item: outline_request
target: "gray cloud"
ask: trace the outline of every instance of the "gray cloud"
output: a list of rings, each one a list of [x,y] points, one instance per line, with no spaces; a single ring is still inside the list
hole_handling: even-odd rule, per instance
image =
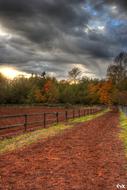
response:
[[[122,50],[126,50],[127,39],[126,36],[127,29],[126,10],[127,5],[126,1],[111,1],[97,0],[96,2],[92,0],[49,0],[24,0],[20,1],[14,0],[0,0],[0,64],[4,65],[8,64],[16,66],[20,70],[28,72],[35,72],[40,73],[44,70],[51,73],[55,73],[59,77],[67,76],[67,72],[75,65],[82,67],[87,75],[90,73],[99,77],[103,77],[106,72],[106,69],[111,62],[114,56]]]

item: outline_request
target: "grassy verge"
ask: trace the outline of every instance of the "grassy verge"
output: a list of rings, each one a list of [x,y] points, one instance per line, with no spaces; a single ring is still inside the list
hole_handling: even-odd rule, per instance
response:
[[[122,129],[120,133],[120,137],[124,143],[126,158],[127,156],[127,116],[122,112],[120,112],[120,125]]]
[[[86,121],[91,120],[104,114],[109,110],[105,110],[99,113],[83,117],[78,118],[71,120],[69,120],[68,124],[62,124],[54,125],[46,129],[42,129],[31,132],[25,133],[9,139],[0,140],[0,153],[3,153],[15,150],[19,148],[21,148],[29,145],[38,141],[42,139],[48,139],[46,138],[54,136],[63,131],[66,129],[67,129],[71,128],[75,126],[74,124],[81,122],[85,122]]]
[[[94,115],[95,114],[84,116],[86,117],[83,117],[72,119],[70,121],[71,124],[78,123],[80,123],[88,121],[100,116],[109,111],[107,108],[106,110],[105,110]]]

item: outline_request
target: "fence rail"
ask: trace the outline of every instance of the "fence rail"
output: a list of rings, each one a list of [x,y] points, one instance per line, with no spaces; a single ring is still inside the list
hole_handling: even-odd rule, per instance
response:
[[[49,125],[53,124],[54,123],[58,123],[63,121],[67,121],[70,119],[72,119],[83,116],[96,113],[102,110],[104,108],[90,108],[88,109],[79,109],[67,110],[60,112],[46,112],[40,113],[24,114],[10,115],[6,115],[0,116],[0,131],[2,131],[21,127],[24,131],[28,131],[26,130],[29,129],[29,126],[37,124],[41,127],[45,128]]]

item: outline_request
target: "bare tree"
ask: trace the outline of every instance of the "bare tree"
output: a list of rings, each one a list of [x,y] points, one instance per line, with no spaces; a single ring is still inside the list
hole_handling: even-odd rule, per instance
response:
[[[113,81],[113,83],[116,83],[117,84],[123,80],[127,77],[127,54],[126,52],[122,52],[117,56],[116,57],[114,61],[114,64],[110,65],[107,70],[107,78]]]
[[[78,78],[81,73],[80,69],[78,67],[74,67],[71,71],[68,72],[69,77],[75,84],[77,82]]]
[[[44,78],[45,78],[46,74],[46,72],[44,70],[41,74],[41,77]]]
[[[126,52],[122,52],[120,53],[116,56],[115,60],[114,60],[116,64],[125,68],[127,67],[127,53]]]

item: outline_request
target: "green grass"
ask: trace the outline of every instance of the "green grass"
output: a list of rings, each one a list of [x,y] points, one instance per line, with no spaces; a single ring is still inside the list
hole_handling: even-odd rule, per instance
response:
[[[121,129],[122,129],[120,133],[120,137],[124,143],[125,150],[126,156],[127,158],[127,116],[122,112],[120,112],[120,123]]]
[[[84,116],[86,117],[82,117],[73,119],[70,120],[71,123],[79,123],[88,121],[100,116],[109,111],[109,109],[107,109],[105,110],[94,115],[95,114]]]
[[[74,124],[81,122],[85,122],[86,121],[91,120],[104,114],[109,110],[105,110],[101,112],[96,114],[87,116],[69,120],[68,124],[63,124],[63,123],[55,125],[52,126],[46,129],[42,129],[31,132],[25,133],[9,139],[0,140],[0,153],[3,153],[15,150],[21,148],[23,148],[33,143],[35,143],[39,141],[39,140],[46,139],[49,137],[55,136],[56,135],[60,133],[66,129],[67,129],[71,128],[75,126]]]

